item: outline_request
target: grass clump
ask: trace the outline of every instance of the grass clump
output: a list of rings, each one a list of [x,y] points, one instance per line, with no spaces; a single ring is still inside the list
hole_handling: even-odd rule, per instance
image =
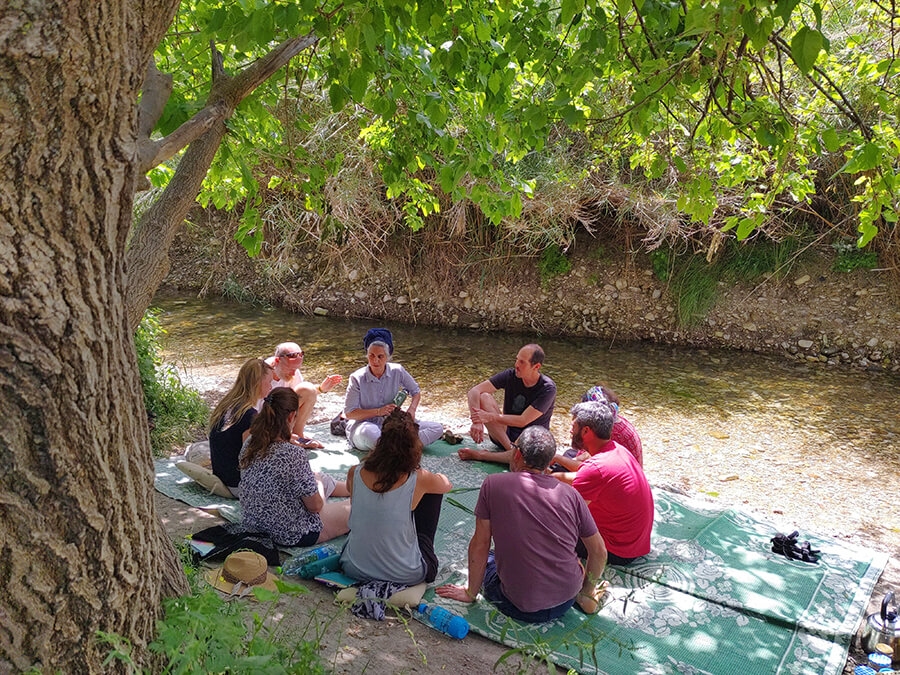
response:
[[[553,245],[545,249],[542,254],[538,265],[542,285],[546,286],[553,278],[567,274],[572,268],[571,262],[562,250],[558,245]]]
[[[191,440],[196,430],[205,426],[209,415],[209,408],[197,392],[183,384],[177,371],[172,366],[164,365],[159,354],[161,337],[164,333],[158,319],[158,312],[151,309],[146,312],[134,336],[139,371],[150,428],[151,447],[155,456],[167,456],[173,448]]]
[[[720,280],[731,284],[753,282],[767,274],[779,277],[784,276],[800,256],[802,248],[800,238],[788,237],[780,241],[760,240],[740,242],[732,239],[727,242],[714,260],[710,263],[702,254],[692,253],[677,254],[670,248],[662,247],[650,252],[650,261],[655,276],[662,281],[667,281],[677,309],[676,313],[679,324],[685,326],[693,325],[703,319],[715,303]]]
[[[149,645],[150,651],[160,656],[162,667],[159,672],[204,675],[208,673],[239,673],[323,675],[327,672],[318,654],[320,639],[288,638],[280,633],[281,622],[275,618],[276,602],[280,594],[297,595],[309,592],[300,585],[276,581],[278,593],[257,588],[252,593],[260,602],[227,602],[207,584],[200,583],[198,569],[186,560],[188,554],[182,551],[185,569],[193,590],[190,595],[163,600],[164,618],[157,623],[156,639]],[[98,632],[97,639],[108,646],[109,650],[104,666],[118,661],[128,673],[151,672],[137,668],[132,657],[132,649],[128,640],[118,635]]]
[[[859,249],[854,242],[841,241],[843,242],[837,242],[832,245],[836,252],[836,256],[833,267],[834,270],[840,272],[851,272],[859,269],[868,270],[875,269],[878,265],[878,253],[873,250]]]

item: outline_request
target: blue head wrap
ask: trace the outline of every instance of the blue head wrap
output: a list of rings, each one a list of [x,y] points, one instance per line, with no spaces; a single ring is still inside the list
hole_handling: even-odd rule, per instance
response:
[[[592,402],[590,401],[606,404],[613,412],[615,416],[618,411],[618,405],[608,399],[601,386],[593,386],[582,396],[582,402]]]
[[[373,342],[384,342],[388,347],[389,356],[394,351],[391,331],[385,328],[373,328],[368,330],[363,340],[366,351]]]

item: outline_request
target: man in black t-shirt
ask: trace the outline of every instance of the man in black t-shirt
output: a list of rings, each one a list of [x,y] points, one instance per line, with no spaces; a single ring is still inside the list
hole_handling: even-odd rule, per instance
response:
[[[484,439],[485,427],[492,442],[503,449],[499,452],[468,448],[458,450],[459,459],[489,461],[509,463],[514,453],[513,444],[524,428],[535,425],[549,428],[556,397],[556,386],[554,381],[540,372],[545,356],[541,347],[536,344],[529,344],[521,348],[517,354],[515,367],[501,372],[470,389],[467,396],[472,424],[469,432],[474,442],[481,443]],[[505,390],[502,411],[493,395],[499,389]]]

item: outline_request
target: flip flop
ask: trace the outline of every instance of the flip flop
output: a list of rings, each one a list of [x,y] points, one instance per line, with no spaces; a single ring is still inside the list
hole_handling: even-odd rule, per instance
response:
[[[320,449],[324,448],[323,444],[313,439],[307,438],[298,438],[297,441],[299,445],[305,449]]]

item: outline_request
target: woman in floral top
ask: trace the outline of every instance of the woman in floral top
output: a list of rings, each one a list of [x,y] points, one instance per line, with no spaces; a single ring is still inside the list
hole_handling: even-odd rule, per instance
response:
[[[240,453],[241,483],[240,501],[243,515],[243,526],[248,531],[268,534],[277,544],[285,546],[308,546],[328,540],[348,532],[349,500],[341,502],[327,502],[329,496],[349,496],[344,481],[336,483],[328,476],[313,473],[308,460],[307,451],[293,440],[291,432],[299,403],[297,394],[290,388],[278,388],[267,394],[261,411],[250,426],[250,434]]]

